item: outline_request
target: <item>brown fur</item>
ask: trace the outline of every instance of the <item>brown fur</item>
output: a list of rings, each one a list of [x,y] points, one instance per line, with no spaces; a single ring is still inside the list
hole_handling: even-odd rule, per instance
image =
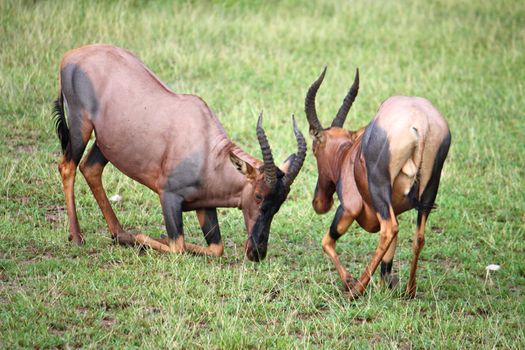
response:
[[[448,126],[444,119],[428,100],[418,97],[393,96],[384,102],[369,125],[356,131],[348,131],[338,127],[319,130],[314,104],[315,94],[324,76],[324,72],[308,92],[306,111],[310,126],[310,132],[313,137],[313,152],[317,161],[318,173],[318,180],[312,204],[318,215],[329,211],[333,203],[333,196],[336,190],[341,203],[331,228],[326,233],[322,242],[324,251],[331,259],[350,294],[355,297],[363,293],[372,275],[381,261],[391,264],[397,242],[398,224],[395,216],[413,207],[408,195],[412,189],[415,201],[419,201],[433,175],[439,181],[440,166],[436,173],[435,166],[436,156],[441,146],[445,145],[445,158],[450,138]],[[380,240],[376,250],[369,264],[359,279],[354,278],[341,263],[335,249],[337,239],[346,232],[353,221],[357,221],[361,227],[370,232],[380,231]],[[388,163],[387,169],[390,180],[391,196],[385,216],[379,215],[373,203],[370,186],[376,186],[370,182],[363,143],[367,128],[371,140],[370,134],[380,130],[387,136],[383,146],[389,147],[388,157],[379,160],[387,159]],[[424,243],[424,228],[430,209],[420,209],[420,218],[414,239],[414,255],[407,290],[409,296],[415,296],[415,276],[419,254]],[[314,106],[308,110],[308,103]]]
[[[67,114],[67,125],[62,111],[63,124],[58,123],[59,136],[69,142],[63,142],[64,157],[59,167],[63,183],[70,226],[70,239],[79,244],[83,241],[75,209],[74,184],[77,162],[94,130],[97,142],[88,156],[80,163],[80,167],[103,213],[113,237],[118,241],[125,244],[139,243],[163,252],[180,252],[187,251],[217,256],[223,253],[222,241],[205,248],[184,243],[183,232],[177,232],[177,238],[165,240],[155,240],[143,235],[133,236],[125,233],[112,209],[102,185],[101,177],[104,166],[109,161],[123,173],[158,193],[164,206],[165,194],[170,191],[183,198],[182,207],[184,211],[221,207],[236,207],[242,209],[247,231],[250,236],[255,221],[259,214],[261,200],[271,189],[264,180],[264,172],[260,171],[263,162],[247,154],[229,139],[217,117],[200,97],[187,94],[176,94],[161,81],[135,56],[127,50],[107,45],[90,45],[66,52],[60,64],[59,94],[58,107],[62,101]],[[303,156],[301,162],[295,165],[295,172],[287,182],[288,188],[302,165]],[[291,164],[283,164],[285,174]]]

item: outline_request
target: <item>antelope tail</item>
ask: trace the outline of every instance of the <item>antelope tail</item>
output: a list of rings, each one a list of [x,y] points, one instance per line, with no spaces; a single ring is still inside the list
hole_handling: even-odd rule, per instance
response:
[[[54,108],[53,113],[55,120],[55,126],[56,132],[61,144],[62,152],[64,155],[66,152],[66,150],[69,143],[69,132],[64,111],[63,98],[61,93],[60,95],[54,102]]]

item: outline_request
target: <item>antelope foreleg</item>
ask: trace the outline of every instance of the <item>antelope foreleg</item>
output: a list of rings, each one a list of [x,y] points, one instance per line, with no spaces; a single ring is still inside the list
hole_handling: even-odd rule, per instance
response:
[[[222,256],[224,249],[224,245],[221,241],[219,244],[212,244],[208,247],[204,247],[188,243],[185,244],[186,251],[194,254],[218,257]]]
[[[202,247],[190,244],[187,248],[192,250],[194,253],[198,254],[214,256],[222,256],[224,249],[224,244],[222,241],[219,226],[217,215],[216,208],[206,208],[197,210],[196,212],[200,227],[208,245],[208,247]]]
[[[222,256],[224,249],[224,245],[222,241],[217,244],[211,244],[207,247],[200,246],[185,242],[184,245],[185,252],[186,252],[198,255],[202,255],[219,257]],[[154,238],[150,238],[148,239],[153,240],[163,245],[168,246],[169,238],[166,236],[162,235],[161,238],[156,239]]]
[[[182,236],[175,240],[170,240],[169,238],[163,239],[158,239],[152,238],[147,235],[143,234],[138,234],[134,235],[126,233],[117,235],[117,240],[122,244],[128,245],[129,244],[134,245],[138,245],[145,248],[149,248],[153,249],[162,253],[181,253],[185,252],[185,246],[184,241]],[[120,242],[122,238],[123,242]]]
[[[362,294],[367,286],[373,274],[389,248],[393,240],[397,235],[398,231],[398,225],[392,208],[390,205],[389,210],[390,217],[384,218],[378,214],[378,218],[380,223],[380,241],[370,262],[359,280],[350,291],[351,297],[356,297]]]
[[[339,206],[331,226],[327,231],[322,240],[322,246],[324,251],[332,261],[346,289],[350,289],[355,284],[356,280],[346,269],[342,264],[336,251],[336,242],[347,230],[355,218],[347,212],[345,212],[343,207]]]
[[[178,210],[180,207],[177,200],[177,196],[166,197],[166,193],[163,198],[166,225],[168,233],[173,229],[173,223],[176,231],[181,233],[174,239],[164,236],[158,239],[153,239],[143,235],[137,239],[144,245],[163,252],[186,252],[199,255],[214,256],[222,256],[224,249],[224,245],[221,239],[216,212],[215,208],[200,209],[196,211],[199,222],[204,235],[209,246],[207,247],[200,246],[189,243],[185,243],[182,234],[182,220],[178,225]],[[175,210],[171,212],[166,209],[171,206]]]
[[[138,234],[133,236],[135,243],[145,247],[150,248],[163,253],[178,252],[182,252],[185,250],[183,249],[174,249],[172,250],[169,244],[165,244],[144,234]],[[182,245],[183,247],[183,243],[182,241]]]

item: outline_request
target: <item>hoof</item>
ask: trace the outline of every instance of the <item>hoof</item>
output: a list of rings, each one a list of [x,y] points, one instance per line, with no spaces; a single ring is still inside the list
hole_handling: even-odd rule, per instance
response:
[[[126,246],[131,246],[135,245],[136,242],[135,239],[132,234],[130,234],[126,232],[122,232],[117,235],[118,236],[113,236],[113,241],[118,244]]]
[[[350,300],[355,300],[359,298],[363,293],[363,291],[358,288],[354,286],[353,288],[348,291],[348,296]]]
[[[410,289],[406,288],[408,289],[403,293],[403,298],[409,300],[415,299],[416,295],[416,288]]]
[[[69,235],[67,240],[78,246],[82,246],[85,242],[85,241],[82,236],[78,235],[77,236]]]
[[[384,276],[381,280],[383,285],[384,285],[390,289],[394,289],[398,286],[399,282],[399,279],[397,275],[395,274],[389,274],[391,275]]]
[[[353,289],[356,285],[358,281],[358,280],[353,277],[353,276],[349,274],[349,275],[344,278],[343,283],[343,289],[348,292],[349,291]]]

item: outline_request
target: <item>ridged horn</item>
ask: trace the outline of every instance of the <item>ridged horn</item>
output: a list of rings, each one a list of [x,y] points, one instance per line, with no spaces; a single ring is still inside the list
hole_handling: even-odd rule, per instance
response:
[[[305,98],[305,110],[306,116],[310,126],[310,129],[316,132],[320,132],[323,128],[318,118],[316,110],[315,101],[316,95],[319,88],[324,79],[327,68],[327,66],[325,66],[323,71],[317,79],[310,87]]]
[[[359,87],[359,71],[357,68],[356,71],[354,81],[348,93],[344,99],[342,104],[336,116],[331,125],[331,127],[343,127],[343,125],[350,109],[358,93]]]
[[[297,142],[298,147],[298,151],[295,155],[295,157],[286,174],[284,178],[284,182],[285,186],[289,187],[291,185],[301,169],[305,159],[306,153],[306,148],[307,148],[305,139],[303,135],[297,125],[294,115],[292,115],[293,126],[294,132]]]
[[[263,114],[261,110],[258,120],[256,130],[257,136],[261,149],[263,157],[264,167],[264,178],[266,183],[272,188],[276,183],[276,167],[274,163],[272,153],[264,130],[262,126],[262,116]]]

